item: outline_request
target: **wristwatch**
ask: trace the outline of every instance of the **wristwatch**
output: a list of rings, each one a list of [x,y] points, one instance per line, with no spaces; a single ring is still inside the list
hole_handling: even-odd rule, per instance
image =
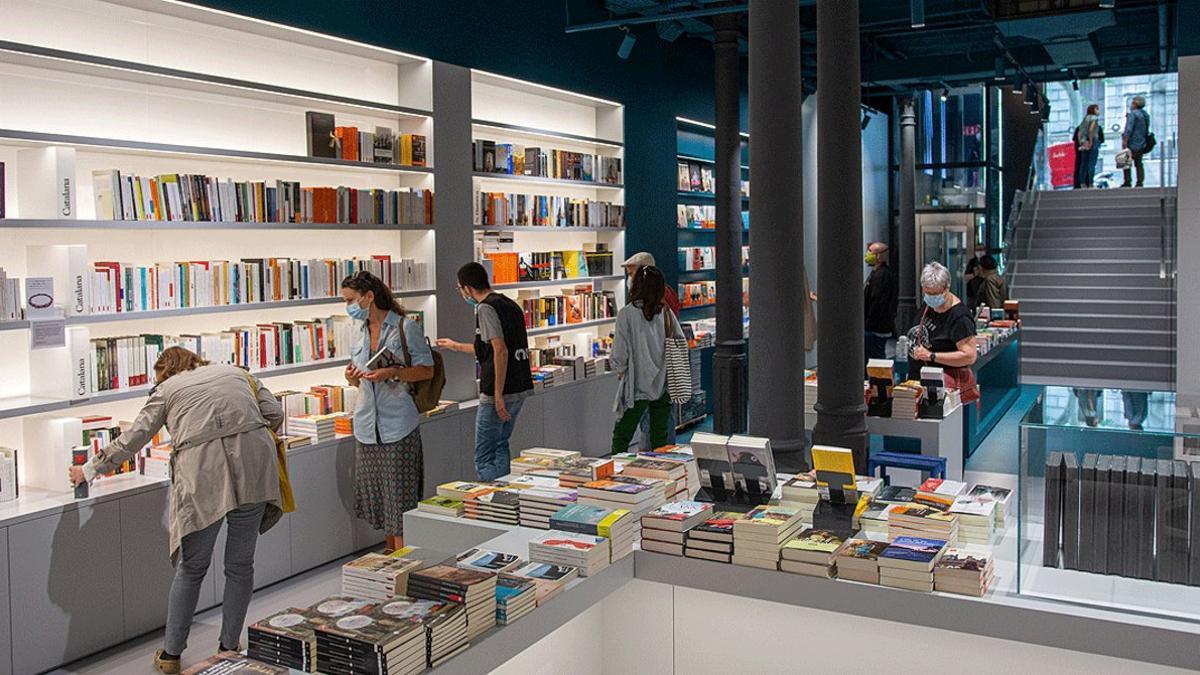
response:
[[[930,362],[931,364],[935,364],[937,363],[936,358],[936,353],[932,352],[930,352]]]

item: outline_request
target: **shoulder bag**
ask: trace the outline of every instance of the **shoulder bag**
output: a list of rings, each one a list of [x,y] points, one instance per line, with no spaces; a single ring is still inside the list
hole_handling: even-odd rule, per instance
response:
[[[283,513],[290,513],[295,511],[295,501],[289,477],[285,443],[278,438],[274,431],[269,428],[267,430],[273,440],[276,450],[281,509]],[[253,399],[256,403],[258,399],[258,390],[254,377],[247,372],[246,376]]]
[[[673,336],[670,310],[664,305],[662,309],[665,334],[664,357],[666,372],[666,382],[667,392],[672,403],[684,403],[692,398],[692,382],[688,341],[684,338],[677,338]]]
[[[414,382],[408,382],[409,392],[419,413],[425,413],[437,407],[439,403],[446,380],[444,361],[442,355],[430,346],[433,362],[433,375],[430,379]],[[401,344],[406,366],[411,366],[412,360],[403,323],[411,319],[403,318],[399,330]],[[428,337],[426,338],[427,346],[429,343]]]

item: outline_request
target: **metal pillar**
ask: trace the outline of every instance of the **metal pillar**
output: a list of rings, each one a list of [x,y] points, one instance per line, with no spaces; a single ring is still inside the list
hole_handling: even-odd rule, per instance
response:
[[[916,243],[915,199],[915,148],[916,118],[913,98],[905,98],[900,101],[900,154],[898,184],[898,216],[896,245],[891,248],[891,259],[898,278],[898,288],[897,335],[904,335],[915,322],[917,307],[917,283],[920,261],[917,256]]]
[[[739,54],[740,14],[723,14],[714,17],[715,89],[715,170],[717,326],[713,370],[715,396],[714,415],[714,432],[724,434],[745,432],[746,391],[745,386],[745,361],[742,313],[742,231],[740,185],[740,109]]]
[[[864,371],[864,300],[859,274],[863,249],[862,220],[859,1],[817,2],[817,126],[820,131],[817,148],[818,196],[818,295],[823,309],[818,320],[818,396],[814,443],[850,448],[854,453],[857,472],[865,473],[868,441],[863,391]]]
[[[804,275],[803,182],[796,158],[803,157],[801,132],[802,82],[798,4],[773,0],[749,0],[749,130],[754,143],[749,161],[755,194],[750,206],[753,226],[753,271],[750,282],[754,327],[754,349],[749,353],[750,433],[769,438],[774,451],[802,453],[805,444],[803,371],[804,367],[804,327],[801,288],[797,281]],[[804,464],[803,457],[788,464]]]

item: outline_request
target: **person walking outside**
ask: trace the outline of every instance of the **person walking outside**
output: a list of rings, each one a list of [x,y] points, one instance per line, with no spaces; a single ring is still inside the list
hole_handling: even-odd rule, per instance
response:
[[[897,285],[894,274],[888,264],[888,246],[881,242],[872,242],[868,247],[864,260],[872,269],[864,287],[865,325],[864,345],[866,360],[885,358],[887,341],[894,336],[898,297]]]
[[[532,393],[533,387],[524,312],[516,302],[491,288],[486,269],[478,263],[470,262],[457,271],[458,289],[463,299],[475,309],[476,333],[473,345],[439,337],[437,344],[439,348],[474,354],[479,362],[480,400],[476,415],[475,462],[477,477],[482,481],[493,481],[510,473],[511,448],[509,442],[524,401]]]
[[[1148,113],[1144,110],[1146,103],[1143,96],[1135,96],[1131,102],[1131,109],[1126,119],[1126,123],[1122,135],[1122,148],[1130,150],[1132,168],[1127,166],[1124,170],[1124,178],[1122,187],[1132,187],[1132,169],[1136,169],[1136,187],[1143,187],[1145,176],[1143,157],[1149,151],[1148,142],[1150,131],[1150,121]]]
[[[341,291],[349,316],[360,323],[360,335],[351,348],[351,363],[344,369],[347,382],[360,390],[353,420],[355,441],[355,515],[386,535],[388,550],[403,548],[403,513],[416,507],[422,496],[424,474],[422,441],[419,427],[420,417],[408,383],[429,380],[434,376],[434,361],[421,324],[406,317],[406,312],[380,278],[364,270],[342,281]]]
[[[239,641],[253,589],[254,557],[258,536],[276,524],[282,515],[280,473],[273,431],[279,429],[284,419],[283,410],[271,392],[250,374],[235,366],[212,364],[181,346],[165,349],[154,365],[156,385],[132,425],[86,464],[69,468],[69,480],[76,485],[112,471],[137,453],[165,426],[172,438],[169,515],[170,557],[176,569],[169,594],[164,643],[154,656],[155,669],[166,675],[179,674],[200,592],[223,523],[227,524],[224,563],[225,580],[218,651],[240,651]]]
[[[613,431],[612,453],[626,452],[643,416],[649,414],[649,446],[656,449],[667,444],[672,405],[666,387],[665,341],[667,336],[678,338],[684,336],[677,317],[664,302],[665,280],[661,271],[655,266],[645,266],[634,274],[630,302],[618,312],[610,365],[620,380],[614,406],[618,418]]]
[[[1077,128],[1080,155],[1079,168],[1079,183],[1081,188],[1090,188],[1094,186],[1094,176],[1096,163],[1099,155],[1099,146],[1101,142],[1099,124],[1099,106],[1091,103],[1087,108],[1085,117]]]

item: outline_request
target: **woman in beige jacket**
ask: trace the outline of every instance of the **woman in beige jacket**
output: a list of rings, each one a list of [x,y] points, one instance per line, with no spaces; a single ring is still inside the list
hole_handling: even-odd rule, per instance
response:
[[[235,366],[210,364],[186,349],[174,347],[166,349],[155,364],[156,386],[131,427],[83,467],[71,467],[71,480],[75,484],[110,471],[142,449],[165,424],[172,438],[169,528],[171,557],[176,569],[170,593],[164,648],[155,655],[155,666],[166,675],[180,673],[180,655],[185,648],[199,594],[223,520],[228,523],[222,627],[219,649],[237,649],[253,587],[253,563],[257,536],[277,523],[281,515],[277,453],[271,431],[278,429],[284,417],[280,404],[260,382]]]

